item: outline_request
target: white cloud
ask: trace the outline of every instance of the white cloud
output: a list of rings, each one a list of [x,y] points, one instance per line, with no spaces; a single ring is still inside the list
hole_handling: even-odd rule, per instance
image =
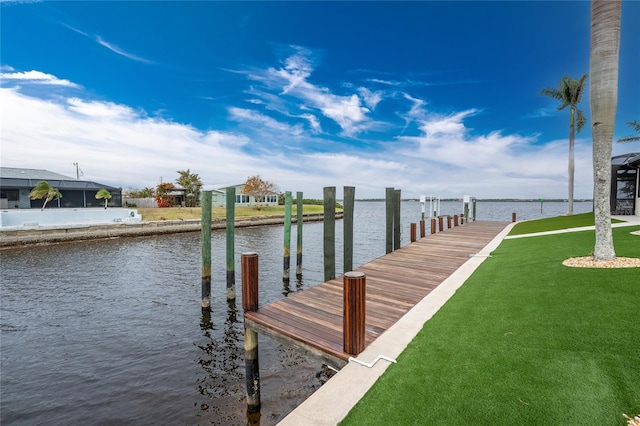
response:
[[[375,141],[354,139],[345,140],[322,129],[318,115],[320,101],[307,103],[298,109],[303,113],[287,115],[287,123],[261,112],[233,106],[228,107],[229,118],[240,124],[231,130],[214,129],[203,131],[189,125],[167,121],[126,105],[83,98],[76,92],[73,97],[39,98],[22,93],[20,87],[0,87],[0,114],[3,118],[1,156],[2,166],[42,168],[69,175],[75,173],[74,162],[80,163],[86,179],[122,187],[156,186],[161,175],[165,181],[173,181],[177,176],[176,171],[188,168],[202,177],[204,183],[243,181],[247,176],[259,174],[277,183],[282,190],[303,191],[307,197],[321,198],[323,186],[356,185],[358,198],[384,198],[384,187],[401,188],[404,196],[435,195],[443,197],[458,197],[465,194],[488,198],[565,198],[567,191],[567,140],[541,141],[539,135],[506,134],[500,131],[476,132],[464,123],[479,111],[471,109],[444,115],[427,111],[423,100],[407,95],[403,96],[409,103],[407,116],[418,125],[406,136]],[[590,198],[592,191],[590,139],[584,137],[576,141],[576,198]],[[334,107],[336,120],[351,120],[350,126],[367,125],[367,120],[360,121],[363,107],[357,95],[333,99],[331,93],[319,93],[329,100],[323,106],[329,115]],[[614,155],[634,149],[627,144],[614,144]],[[303,120],[318,133],[322,132],[322,138],[303,132]],[[41,73],[43,81],[58,81],[56,77]],[[291,92],[303,90],[308,83],[302,81]],[[292,116],[302,123],[290,125]],[[309,151],[320,147],[323,153]],[[310,91],[316,95],[318,89],[311,87]],[[13,71],[4,66],[2,72]]]
[[[366,106],[372,110],[374,110],[379,102],[382,100],[382,92],[378,91],[373,92],[365,87],[359,87],[358,91],[362,97]]]
[[[355,136],[360,132],[378,125],[367,115],[371,110],[362,105],[362,101],[357,94],[345,95],[335,95],[328,88],[315,85],[308,81],[314,68],[310,58],[310,52],[306,49],[293,46],[295,53],[285,59],[283,68],[269,68],[265,70],[255,70],[246,74],[249,79],[263,83],[267,89],[280,90],[280,96],[286,95],[302,100],[307,108],[318,110],[326,117],[331,119],[341,127],[344,136]],[[378,94],[369,91],[365,100],[375,107],[379,101]]]
[[[96,42],[104,47],[117,54],[132,60],[143,63],[148,64],[152,64],[153,62],[149,60],[128,52],[117,46],[106,41],[99,36],[96,36]]]
[[[25,82],[35,84],[70,87],[71,88],[79,88],[80,86],[65,79],[60,79],[50,74],[48,74],[38,71],[33,70],[24,72],[14,72],[14,69],[10,67],[3,67],[3,72],[0,73],[0,79],[4,80],[6,86],[6,82],[18,83]]]

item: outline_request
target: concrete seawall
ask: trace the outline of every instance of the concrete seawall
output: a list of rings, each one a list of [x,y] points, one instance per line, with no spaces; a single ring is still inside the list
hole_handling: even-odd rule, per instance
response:
[[[200,232],[200,219],[184,220],[145,221],[136,223],[118,223],[98,225],[52,227],[23,230],[0,230],[0,248],[27,246],[27,245],[97,239],[140,236],[172,233],[193,232]],[[236,217],[235,228],[244,227],[284,224],[284,215],[276,216]],[[305,214],[302,222],[317,221],[322,221],[324,216],[322,213]],[[226,219],[212,219],[212,229],[226,229]],[[336,218],[342,218],[343,212],[336,213]],[[296,223],[296,217],[292,217],[292,222]]]

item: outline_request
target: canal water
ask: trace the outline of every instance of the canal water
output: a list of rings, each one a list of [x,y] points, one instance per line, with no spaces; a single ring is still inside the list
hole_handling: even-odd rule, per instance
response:
[[[78,424],[155,425],[162,424],[271,425],[278,422],[324,383],[332,372],[315,359],[260,335],[260,358],[262,386],[262,409],[260,415],[247,417],[244,385],[243,332],[240,292],[240,254],[251,251],[259,253],[260,281],[260,304],[265,304],[317,284],[323,280],[322,249],[323,223],[304,223],[303,279],[284,284],[281,279],[283,226],[270,226],[236,229],[237,302],[226,302],[225,231],[212,231],[212,315],[204,315],[200,307],[200,233],[175,234],[90,241],[9,249],[1,251],[0,340],[0,421],[3,425]],[[384,202],[356,202],[355,212],[354,265],[360,265],[385,254]],[[566,203],[536,203],[478,202],[477,220],[511,220],[512,211],[521,219],[555,216],[566,212]],[[420,220],[420,202],[402,202],[402,245],[408,244],[410,223]],[[336,222],[336,273],[342,273],[342,222]],[[462,203],[445,202],[441,206],[441,214],[461,214]],[[575,213],[591,211],[592,203],[575,203]],[[292,230],[292,268],[295,272],[296,226]]]

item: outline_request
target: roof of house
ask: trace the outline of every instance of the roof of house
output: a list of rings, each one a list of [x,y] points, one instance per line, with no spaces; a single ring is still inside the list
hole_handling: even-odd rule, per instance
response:
[[[43,169],[12,168],[8,167],[0,167],[0,186],[7,187],[23,187],[34,188],[39,181],[47,181],[50,185],[59,189],[72,189],[76,190],[89,189],[99,189],[104,188],[111,191],[119,190],[121,189],[107,185],[101,184],[91,181],[80,180]]]
[[[210,191],[221,192],[225,192],[226,188],[233,187],[243,186],[244,184],[245,183],[240,183],[238,184],[219,184],[205,185],[204,184],[200,191]]]
[[[636,152],[637,153],[629,153],[616,156],[612,157],[612,165],[616,165],[618,166],[622,165],[627,166],[640,166],[640,153]]]

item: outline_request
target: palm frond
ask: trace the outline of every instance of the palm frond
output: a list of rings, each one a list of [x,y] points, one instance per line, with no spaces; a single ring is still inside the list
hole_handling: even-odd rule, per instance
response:
[[[633,142],[640,141],[640,135],[635,135],[633,136],[628,136],[618,139],[617,143],[618,142],[620,143]],[[636,120],[635,120],[625,123],[630,126],[634,131],[640,133],[640,123]]]

